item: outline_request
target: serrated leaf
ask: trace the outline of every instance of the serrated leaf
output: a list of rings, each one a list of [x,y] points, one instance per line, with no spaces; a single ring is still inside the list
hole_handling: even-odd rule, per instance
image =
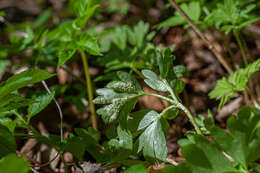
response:
[[[37,70],[33,69],[35,70],[27,70],[11,77],[0,85],[0,99],[3,99],[3,97],[16,90],[23,87],[27,86],[27,85],[36,83],[54,76],[54,75],[47,72],[43,70]]]
[[[124,50],[126,48],[127,40],[127,28],[125,27],[116,27],[115,30],[116,31],[111,34],[111,40],[119,49]]]
[[[137,96],[135,95],[125,95],[125,96],[121,98],[117,98],[113,99],[111,104],[97,110],[97,114],[101,115],[105,123],[110,123],[116,120],[119,116],[120,111],[122,110],[123,106],[127,104],[132,105],[129,103],[136,102],[137,98]]]
[[[142,91],[142,89],[139,83],[136,78],[129,74],[129,73],[121,71],[119,71],[118,70],[117,75],[121,81],[125,82],[129,82],[135,86],[135,87],[138,91]]]
[[[138,149],[139,153],[142,149],[143,150],[143,154],[147,160],[156,160],[165,161],[167,156],[167,150],[166,141],[163,129],[161,124],[160,119],[156,118],[145,130],[140,136],[139,139],[139,147]]]
[[[161,80],[160,79],[155,73],[149,70],[142,70],[142,73],[147,79],[144,80],[147,85],[149,86],[153,89],[157,91],[165,92],[168,91],[168,88],[166,84]]]
[[[161,77],[166,79],[170,70],[171,67],[173,63],[174,57],[171,53],[172,52],[170,48],[167,48],[162,54],[160,51],[156,51],[157,63],[159,67]]]
[[[23,107],[27,106],[35,102],[35,100],[31,99],[27,99],[19,96],[15,94],[9,94],[5,96],[0,101],[0,112],[5,112],[10,111]]]
[[[113,81],[107,84],[107,88],[109,88],[119,92],[128,93],[137,93],[137,89],[132,83],[128,82],[117,81]]]
[[[149,24],[143,22],[143,21],[139,21],[137,25],[136,24],[132,30],[129,27],[127,30],[128,37],[128,41],[134,46],[136,46],[140,48],[143,46],[143,41],[144,43],[145,36],[148,32],[149,28]]]
[[[74,137],[68,137],[70,138],[66,139],[66,144],[64,146],[64,151],[70,152],[74,156],[78,159],[81,160],[83,159],[83,156],[85,152],[86,148],[86,146],[87,146],[85,142],[82,138],[77,136],[72,136]]]
[[[159,114],[157,112],[153,111],[150,111],[146,113],[140,122],[138,126],[138,129],[136,130],[140,130],[147,127],[148,126],[154,121],[158,118]]]
[[[248,107],[242,107],[238,113],[238,118],[230,117],[228,120],[227,125],[230,131],[229,133],[218,127],[212,128],[211,132],[212,136],[223,150],[239,163],[243,165],[244,167],[248,167],[249,162],[258,159],[260,156],[260,138],[259,134],[260,130],[258,123],[260,122],[260,117],[252,112],[250,110]]]
[[[126,149],[131,151],[133,148],[133,142],[132,135],[129,130],[123,129],[121,129],[123,128],[119,125],[117,129],[117,131],[119,139],[119,144],[121,148]]]
[[[234,96],[234,92],[237,92],[244,91],[247,83],[251,75],[252,75],[259,70],[260,70],[260,59],[259,59],[254,62],[250,64],[245,68],[239,70],[230,75],[228,78],[224,77],[221,79],[217,81],[217,85],[216,86],[209,94],[210,98],[221,99],[221,104],[219,105],[219,109],[220,108],[228,101]]]
[[[16,151],[16,143],[14,137],[7,127],[4,126],[0,124],[0,158],[9,154],[10,153],[15,153]]]
[[[23,158],[24,157],[19,157],[15,154],[10,154],[4,157],[0,160],[0,172],[3,173],[28,173],[30,169],[30,163]]]
[[[100,52],[99,46],[95,37],[85,32],[83,32],[78,35],[77,36],[75,39],[78,50],[79,49],[83,51],[85,51],[92,55],[103,55]]]
[[[185,159],[187,162],[186,161],[186,166],[190,169],[192,173],[219,173],[236,172],[236,170],[225,156],[220,152],[216,146],[205,138],[201,136],[197,135],[193,135],[192,137],[193,141],[188,140],[182,141],[184,142],[178,143],[181,145],[182,149],[182,155]]]
[[[2,125],[8,128],[11,133],[13,133],[16,126],[17,121],[15,120],[10,119],[12,118],[4,117],[0,117],[0,125]]]
[[[32,104],[31,103],[29,107],[28,108],[28,117],[27,115],[28,120],[26,121],[30,122],[30,119],[34,116],[40,112],[53,100],[55,93],[56,92],[51,92],[50,94],[46,92],[45,93],[38,95],[35,97],[33,97],[36,102]]]
[[[58,51],[58,58],[59,58],[58,62],[58,66],[60,66],[66,62],[73,57],[73,56],[76,52],[76,49],[75,48],[71,48],[65,47],[65,44],[64,47],[60,48]]]

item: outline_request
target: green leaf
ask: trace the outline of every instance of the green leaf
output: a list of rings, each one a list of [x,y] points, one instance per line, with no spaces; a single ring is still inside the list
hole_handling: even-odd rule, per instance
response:
[[[119,125],[117,129],[117,131],[119,138],[119,143],[120,147],[128,150],[132,150],[133,148],[133,143],[132,134],[130,133],[131,132],[125,129],[122,129],[120,125]]]
[[[108,83],[106,87],[114,90],[118,92],[129,93],[137,93],[137,89],[132,83],[128,82],[117,81],[113,81],[109,83]]]
[[[103,55],[100,52],[99,46],[95,37],[85,32],[83,32],[78,35],[77,36],[75,39],[78,50],[79,49],[83,51],[85,51],[92,55]]]
[[[15,153],[16,151],[16,143],[14,138],[12,134],[7,127],[4,126],[0,124],[0,158],[9,154],[10,153]]]
[[[118,70],[117,75],[121,81],[126,82],[126,83],[129,82],[133,85],[134,85],[136,89],[140,92],[142,91],[142,89],[139,83],[136,78],[129,74],[129,73],[121,71],[119,71]]]
[[[173,70],[177,78],[187,77],[188,76],[187,71],[185,67],[181,65],[177,65],[175,66],[174,66]]]
[[[248,107],[243,107],[239,110],[237,118],[231,116],[228,120],[227,125],[229,129],[229,133],[218,127],[212,128],[211,132],[212,136],[220,147],[235,160],[239,163],[245,167],[247,167],[250,162],[255,160],[260,157],[260,130],[259,125],[260,121],[260,117],[252,112],[250,110]]]
[[[66,46],[65,48],[65,43],[63,47],[62,45],[60,49],[58,49],[58,58],[59,58],[58,62],[58,66],[60,66],[66,62],[73,57],[73,56],[76,52],[76,49],[71,47],[71,48]]]
[[[52,9],[48,9],[46,10],[38,17],[37,18],[34,23],[33,26],[35,28],[37,28],[45,24],[51,17]]]
[[[218,149],[216,146],[205,138],[201,136],[197,135],[193,135],[191,140],[186,139],[181,141],[179,141],[179,144],[182,148],[182,156],[184,157],[187,162],[185,163],[186,165],[192,173],[218,173],[237,172],[233,167],[231,163]]]
[[[4,96],[0,102],[0,112],[5,112],[17,109],[23,107],[27,106],[35,102],[35,100],[31,99],[26,99],[15,94],[7,94],[9,95]]]
[[[0,84],[0,100],[4,98],[3,97],[16,90],[23,87],[27,86],[27,85],[36,83],[54,76],[54,75],[47,72],[43,70],[37,70],[33,69],[35,70],[27,70],[11,77],[6,81]]]
[[[247,83],[251,75],[252,75],[259,70],[260,70],[260,59],[259,59],[254,62],[250,64],[245,68],[239,70],[230,75],[228,78],[224,77],[221,79],[217,81],[217,85],[209,94],[210,98],[221,99],[221,103],[218,108],[222,108],[224,104],[228,101],[233,97],[235,92],[237,92],[244,91]]]
[[[173,63],[173,60],[176,58],[170,53],[172,52],[170,48],[167,48],[163,53],[163,55],[160,51],[156,51],[157,61],[158,67],[159,65],[160,74],[162,78],[167,78],[168,74]]]
[[[31,103],[29,107],[28,108],[28,114],[27,119],[28,117],[27,121],[30,122],[30,119],[34,116],[40,112],[53,100],[55,93],[56,92],[51,92],[50,94],[47,92],[44,93],[39,95],[38,95],[32,98],[36,101],[36,102],[32,104]]]
[[[114,32],[110,35],[111,39],[111,40],[119,49],[124,50],[126,48],[127,40],[127,28],[125,27],[117,27],[115,28],[115,32]]]
[[[138,151],[139,153],[142,149],[143,150],[143,154],[147,160],[156,160],[165,161],[167,156],[167,150],[166,141],[163,129],[161,122],[159,118],[159,114],[157,112],[157,118],[154,118],[152,122],[150,123],[147,119],[147,117],[144,117],[140,126],[141,127],[147,126],[147,124],[149,125],[141,135],[140,134],[139,141],[139,146]],[[155,113],[152,113],[152,115],[153,117]]]
[[[182,3],[180,6],[181,8],[193,22],[198,23],[201,15],[201,8],[200,2],[194,1],[193,1],[188,4],[189,3]],[[155,26],[159,29],[166,26],[176,26],[186,24],[186,21],[177,11],[174,16],[169,18],[157,25]]]
[[[102,119],[103,119],[105,123],[110,123],[116,120],[120,114],[120,111],[123,109],[124,105],[130,104],[129,105],[135,104],[137,100],[137,96],[135,95],[125,95],[125,96],[121,98],[117,98],[113,99],[111,104],[102,108],[101,108],[97,110],[97,114],[102,115]]]
[[[128,41],[134,46],[138,46],[136,47],[141,48],[143,46],[144,38],[145,40],[145,35],[148,33],[149,29],[149,24],[147,23],[142,22],[144,21],[139,21],[141,22],[137,22],[139,23],[133,27],[133,29],[132,31],[129,27],[127,30],[128,37]]]
[[[142,74],[147,78],[143,81],[145,81],[145,83],[153,89],[157,91],[165,92],[168,91],[168,88],[166,84],[161,80],[160,79],[155,73],[150,70],[142,70]]]
[[[138,126],[138,129],[136,130],[140,130],[147,127],[148,126],[157,119],[159,115],[158,114],[158,113],[154,111],[149,111],[151,112],[146,113],[140,122]]]
[[[142,165],[141,164],[139,165],[135,165],[129,168],[124,172],[126,173],[147,173],[147,172],[146,168]]]
[[[86,149],[86,145],[87,146],[85,142],[81,137],[73,136],[71,137],[69,137],[66,141],[66,143],[64,147],[64,151],[68,151],[69,152],[78,159],[82,161],[83,159],[84,154]]]
[[[25,158],[21,157],[19,157],[15,154],[10,154],[0,160],[0,172],[3,173],[28,173],[30,169],[30,163],[27,161],[25,161]]]
[[[0,117],[0,125],[2,125],[8,128],[11,133],[14,133],[14,130],[16,126],[17,121],[15,120],[10,119],[12,118],[4,117]]]

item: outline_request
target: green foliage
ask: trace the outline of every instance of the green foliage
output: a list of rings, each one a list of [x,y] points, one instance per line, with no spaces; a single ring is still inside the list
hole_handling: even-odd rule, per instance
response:
[[[13,135],[9,130],[8,128],[0,124],[0,142],[1,140],[0,145],[0,158],[1,158],[9,154],[10,153],[15,153],[16,151],[16,143]]]
[[[213,172],[217,173],[222,172],[249,172],[249,165],[253,164],[260,165],[253,162],[260,157],[259,148],[260,144],[259,135],[259,125],[260,120],[259,115],[259,110],[252,111],[247,107],[242,107],[239,111],[237,117],[230,117],[227,122],[228,126],[230,132],[227,132],[219,127],[213,125],[207,127],[210,132],[210,137],[215,140],[209,140],[206,138],[195,134],[188,134],[188,139],[182,139],[178,142],[182,149],[182,156],[185,158],[186,162],[178,165],[179,166],[172,166],[165,168],[164,172],[179,172],[198,173],[205,172],[209,173]],[[223,151],[236,161],[233,165],[228,159],[225,154],[220,151]]]
[[[52,66],[59,67],[70,60],[76,60],[78,52],[87,52],[89,59],[93,56],[100,56],[91,62],[104,68],[105,74],[97,76],[96,81],[111,80],[104,88],[95,90],[98,96],[94,99],[94,103],[100,106],[96,113],[103,119],[105,126],[100,132],[93,129],[75,128],[69,133],[68,137],[64,139],[57,135],[42,136],[30,123],[31,119],[45,109],[57,95],[62,96],[64,102],[74,104],[82,114],[86,110],[86,106],[82,103],[87,93],[84,85],[76,82],[72,84],[58,85],[51,88],[51,92],[26,91],[21,89],[55,76],[43,70],[30,69],[15,75],[0,84],[0,172],[18,172],[25,173],[29,171],[29,163],[15,154],[18,149],[15,139],[17,127],[30,132],[30,135],[24,134],[24,139],[33,138],[54,148],[61,154],[68,151],[78,160],[83,161],[87,151],[96,161],[106,166],[115,163],[130,167],[125,173],[138,172],[143,173],[147,172],[145,167],[158,162],[164,164],[167,160],[167,152],[166,139],[169,126],[168,120],[174,120],[181,110],[186,114],[196,131],[188,131],[186,139],[181,139],[178,143],[185,161],[175,166],[169,166],[163,171],[178,173],[229,173],[233,172],[247,173],[251,171],[260,172],[260,166],[256,161],[260,156],[260,134],[259,119],[260,111],[255,108],[242,107],[239,111],[237,116],[230,117],[227,122],[228,131],[216,126],[213,117],[209,111],[207,119],[201,115],[195,118],[182,103],[179,95],[183,90],[186,84],[180,79],[189,75],[184,66],[174,64],[175,57],[172,53],[173,49],[155,45],[151,42],[156,32],[151,32],[149,24],[141,21],[132,26],[125,25],[106,28],[100,32],[96,32],[97,26],[92,26],[104,19],[103,13],[118,13],[126,15],[130,6],[130,2],[125,0],[109,0],[109,6],[97,16],[93,16],[101,4],[101,0],[69,0],[69,13],[61,14],[70,18],[52,26],[48,30],[46,25],[51,18],[55,19],[61,17],[52,14],[52,9],[48,9],[39,16],[33,24],[27,22],[20,24],[8,24],[6,31],[9,41],[8,45],[0,46],[0,77],[12,60],[6,59],[10,55],[24,56],[23,62],[12,69],[23,66],[42,68]],[[228,33],[232,30],[237,31],[259,19],[254,13],[256,8],[255,2],[248,0],[244,1],[240,0],[211,1],[199,0],[179,0],[180,6],[196,25],[204,29],[214,27]],[[219,109],[233,97],[235,92],[244,91],[249,78],[260,68],[260,59],[237,71],[228,77],[219,80],[214,90],[208,95],[212,98],[221,99]],[[138,111],[135,107],[139,98],[146,95],[153,96],[168,102],[168,106],[159,113],[153,110],[143,109]],[[160,28],[167,26],[189,26],[181,15],[175,11],[174,15],[155,27]],[[141,87],[146,84],[160,94],[145,93]],[[11,33],[19,30],[23,33],[19,36]],[[0,19],[6,15],[0,12]],[[93,21],[89,21],[90,17],[94,17]]]
[[[34,97],[33,97],[36,102],[32,104],[29,105],[28,110],[28,114],[27,119],[28,117],[27,121],[30,122],[30,119],[41,111],[53,100],[55,93],[55,92],[50,93],[52,94],[46,93],[40,94]]]
[[[201,16],[201,6],[200,2],[196,1],[191,1],[193,2],[186,3],[182,3],[180,6],[180,7],[194,23],[199,24],[200,24],[200,22],[199,20]],[[160,29],[160,28],[169,26],[174,27],[172,26],[184,25],[185,27],[189,26],[186,22],[186,20],[176,11],[173,16],[169,18],[157,25],[156,24],[156,28]]]
[[[13,173],[17,172],[22,173],[28,173],[30,169],[29,166],[30,163],[27,161],[22,157],[18,157],[18,156],[14,154],[10,154],[0,159],[0,173]]]
[[[246,4],[247,2],[232,0],[226,0],[222,2],[224,3],[218,3],[216,9],[213,9],[211,13],[205,19],[205,21],[209,23],[209,25],[214,26],[221,29],[222,30],[227,34],[228,33],[232,30],[239,30],[246,26],[251,25],[251,24],[259,19],[259,17],[255,17],[254,15],[250,14],[254,9],[257,6],[254,4]]]
[[[172,119],[177,116],[182,104],[178,101],[177,97],[180,92],[175,93],[176,81],[183,76],[186,71],[184,70],[175,70],[179,68],[179,66],[173,66],[174,55],[171,55],[170,48],[162,51],[157,51],[157,55],[156,59],[159,65],[159,69],[156,70],[160,72],[162,79],[160,79],[156,73],[150,70],[142,70],[142,75],[145,77],[144,82],[154,90],[171,93],[171,99],[160,95],[153,95],[162,99],[165,99],[173,105],[167,108],[160,114],[151,110],[143,110],[133,113],[130,118],[128,118],[135,106],[138,97],[145,95],[150,95],[150,93],[144,93],[139,83],[133,76],[121,71],[117,72],[118,79],[121,81],[113,81],[107,84],[107,88],[99,89],[97,91],[98,97],[94,99],[94,104],[105,104],[105,106],[97,110],[97,113],[101,116],[105,123],[113,123],[118,122],[117,135],[108,135],[119,139],[112,138],[107,144],[115,150],[119,150],[123,148],[129,150],[134,154],[138,154],[142,152],[145,159],[153,163],[157,160],[160,161],[165,161],[167,156],[166,135],[169,125],[165,118]],[[131,146],[133,142],[135,146]]]
[[[210,98],[221,99],[221,101],[219,105],[219,109],[223,107],[232,97],[234,97],[235,92],[239,92],[244,91],[248,81],[251,76],[260,69],[260,59],[259,59],[254,62],[250,64],[245,68],[240,69],[229,76],[227,77],[229,78],[224,77],[221,79],[217,81],[217,85],[209,94]]]
[[[126,170],[125,173],[147,173],[147,172],[144,166],[142,165],[135,165],[131,167]]]
[[[180,7],[194,23],[198,25],[204,29],[210,27],[214,27],[223,31],[227,34],[232,30],[239,30],[245,27],[250,25],[255,22],[260,18],[252,12],[256,9],[256,4],[249,1],[235,0],[211,1],[205,1],[201,0],[201,1],[194,0],[189,2],[185,1],[181,1]],[[176,11],[173,16],[155,26],[159,29],[163,27],[175,26],[182,25],[186,28],[189,26],[182,16]]]
[[[0,84],[0,99],[4,98],[6,96],[12,92],[19,89],[20,88],[27,86],[27,85],[36,83],[54,76],[54,75],[42,70],[27,70],[11,77],[6,81]]]

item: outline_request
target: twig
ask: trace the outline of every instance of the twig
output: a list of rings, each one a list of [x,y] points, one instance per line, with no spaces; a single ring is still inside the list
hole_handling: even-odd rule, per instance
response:
[[[81,56],[82,60],[85,73],[86,82],[86,86],[88,91],[88,95],[89,103],[91,111],[91,115],[92,127],[96,130],[98,130],[98,126],[96,113],[95,110],[95,106],[93,102],[93,93],[92,84],[89,72],[88,71],[88,64],[86,54],[85,55],[84,51],[80,51]]]
[[[60,117],[60,130],[61,142],[63,142],[63,114],[61,108],[59,104],[55,98],[53,98],[54,101],[58,109]],[[46,83],[43,79],[42,82],[42,83],[44,87],[49,94],[51,94],[51,92]]]
[[[220,63],[222,64],[229,74],[232,74],[233,72],[232,68],[230,66],[226,60],[224,58],[217,50],[213,43],[210,42],[204,35],[200,30],[191,20],[179,6],[174,0],[169,0],[169,1],[174,8],[181,14],[188,23],[206,44],[210,50],[214,53]]]
[[[166,162],[167,162],[175,166],[179,165],[178,164],[175,160],[168,158],[166,158]]]

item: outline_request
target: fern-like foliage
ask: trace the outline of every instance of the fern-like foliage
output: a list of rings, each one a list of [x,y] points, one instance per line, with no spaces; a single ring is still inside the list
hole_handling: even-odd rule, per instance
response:
[[[239,70],[235,72],[227,78],[225,77],[217,81],[217,85],[216,86],[209,94],[210,98],[213,98],[218,100],[221,99],[219,106],[219,109],[223,107],[234,95],[235,91],[236,92],[244,91],[247,83],[251,75],[260,70],[260,58],[254,62],[250,64],[245,68]]]

